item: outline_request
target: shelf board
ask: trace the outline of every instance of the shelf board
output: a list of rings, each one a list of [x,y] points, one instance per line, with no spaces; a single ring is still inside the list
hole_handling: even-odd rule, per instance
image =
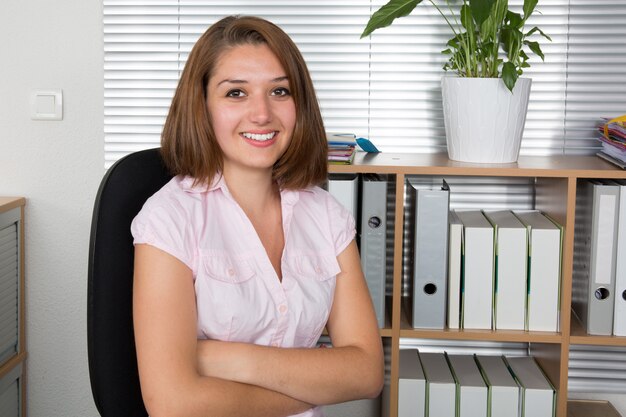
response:
[[[622,417],[609,401],[593,400],[569,400],[567,403],[567,417],[589,417],[593,416],[614,417]]]
[[[497,341],[502,342],[547,343],[557,344],[562,342],[562,336],[560,333],[546,332],[534,332],[499,330],[475,330],[453,329],[434,330],[432,329],[401,329],[399,337],[427,339],[469,340]]]
[[[21,197],[0,197],[0,213],[3,212],[8,211],[16,207],[23,206],[25,203],[25,199]]]
[[[329,172],[334,173],[371,173],[417,175],[442,175],[526,177],[546,177],[565,178],[569,177],[588,178],[626,178],[626,171],[618,168],[596,156],[520,156],[517,163],[501,164],[484,164],[453,161],[448,158],[446,153],[425,154],[421,153],[386,153],[370,154],[363,152],[357,152],[353,165],[329,165]]]
[[[620,336],[607,336],[591,335],[587,334],[585,329],[577,317],[572,313],[571,321],[570,344],[600,345],[611,346],[617,346],[626,347],[626,337]]]
[[[508,330],[491,330],[487,329],[483,330],[455,329],[415,329],[411,327],[405,315],[403,313],[400,331],[400,337],[409,338],[432,339],[465,340],[483,340],[504,342],[545,343],[559,344],[563,341],[562,334],[555,332],[535,332]]]

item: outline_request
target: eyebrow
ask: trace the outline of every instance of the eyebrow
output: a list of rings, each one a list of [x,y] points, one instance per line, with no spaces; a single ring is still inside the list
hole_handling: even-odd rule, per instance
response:
[[[249,82],[245,80],[233,79],[225,79],[221,81],[216,85],[219,86],[224,83],[239,84],[246,84]],[[270,82],[281,82],[289,79],[289,77],[287,76],[281,76],[270,80]]]

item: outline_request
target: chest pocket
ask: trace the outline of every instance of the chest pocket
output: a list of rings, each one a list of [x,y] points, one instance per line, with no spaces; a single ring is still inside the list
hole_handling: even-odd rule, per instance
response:
[[[333,303],[336,280],[336,275],[341,271],[335,255],[297,255],[289,258],[286,263],[287,269],[292,278],[297,284],[302,293],[302,301],[297,308],[296,314],[299,319],[294,336],[294,347],[313,347],[319,338],[326,323]]]
[[[299,256],[295,257],[295,268],[299,274],[305,277],[314,278],[320,281],[324,281],[335,277],[341,271],[335,256],[333,255],[317,255],[315,256]]]
[[[203,258],[202,265],[204,272],[209,278],[219,281],[235,284],[239,284],[249,280],[256,274],[255,269],[251,267],[249,260],[244,259],[240,260],[235,260],[226,256],[208,256]]]
[[[252,300],[256,291],[255,282],[256,271],[252,259],[237,259],[227,255],[221,256],[201,256],[195,284],[198,323],[197,338],[227,341],[232,341],[242,332],[242,328],[248,321],[249,316],[255,315]]]

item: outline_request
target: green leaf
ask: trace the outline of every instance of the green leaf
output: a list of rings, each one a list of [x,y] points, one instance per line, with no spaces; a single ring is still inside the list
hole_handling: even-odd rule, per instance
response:
[[[467,5],[463,5],[461,8],[460,13],[460,17],[462,26],[469,32],[473,31],[472,11]]]
[[[470,0],[469,2],[471,10],[471,13],[477,25],[480,26],[489,17],[496,2],[496,0]]]
[[[422,0],[391,0],[386,4],[384,5],[372,15],[367,24],[365,29],[361,35],[361,38],[368,36],[375,30],[381,28],[389,26],[397,18],[409,15],[418,4],[422,2]]]
[[[512,92],[518,78],[518,74],[516,69],[514,65],[510,62],[506,62],[503,66],[502,71],[502,77],[503,81],[508,89]]]
[[[520,14],[509,11],[508,10],[506,17],[506,19],[509,23],[509,25],[516,29],[520,29],[523,27],[523,23],[524,23],[521,15]]]
[[[512,28],[502,28],[501,33],[502,48],[506,52],[509,59],[518,55],[522,45],[523,35],[519,30]]]
[[[542,36],[550,41],[552,41],[552,39],[546,34],[537,27],[534,27],[524,36],[528,37],[535,33],[535,32],[539,32]]]
[[[532,51],[542,59],[542,61],[545,60],[544,55],[538,43],[529,41],[524,41],[524,44],[528,46]]]
[[[523,10],[524,16],[524,21],[528,19],[533,12],[538,2],[538,0],[524,0]]]

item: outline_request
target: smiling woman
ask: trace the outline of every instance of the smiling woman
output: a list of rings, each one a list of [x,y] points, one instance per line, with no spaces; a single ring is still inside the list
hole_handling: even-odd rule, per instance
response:
[[[187,175],[210,182],[215,174],[223,170],[222,150],[218,145],[214,129],[210,122],[211,117],[218,117],[217,113],[210,116],[208,106],[219,90],[232,105],[237,98],[247,97],[244,101],[257,100],[256,96],[248,98],[243,87],[246,83],[244,76],[253,77],[258,81],[260,68],[269,76],[264,82],[274,81],[272,96],[269,89],[263,94],[280,99],[273,102],[292,103],[295,107],[295,118],[291,143],[275,164],[273,175],[286,188],[301,188],[313,183],[320,183],[326,179],[326,138],[323,123],[313,85],[305,62],[293,41],[279,27],[257,18],[235,19],[226,18],[215,24],[202,35],[194,47],[181,76],[162,134],[162,147],[165,160],[174,174]],[[246,54],[258,51],[253,57]]]
[[[323,416],[321,405],[379,396],[384,374],[381,340],[368,289],[364,279],[355,242],[355,223],[350,213],[317,184],[326,178],[326,142],[323,124],[308,70],[297,48],[284,32],[268,21],[252,17],[228,17],[211,26],[194,47],[182,75],[162,135],[162,154],[175,177],[148,200],[131,225],[135,246],[135,272],[133,294],[133,313],[139,372],[144,403],[151,416]],[[328,329],[333,349],[315,349],[324,326]]]
[[[264,168],[271,171],[275,163],[289,146],[294,129],[296,117],[295,104],[290,92],[289,80],[277,58],[266,45],[248,45],[235,46],[223,54],[210,79],[207,91],[207,106],[218,144],[223,154],[223,172],[230,174],[234,164],[238,169],[251,168]]]

